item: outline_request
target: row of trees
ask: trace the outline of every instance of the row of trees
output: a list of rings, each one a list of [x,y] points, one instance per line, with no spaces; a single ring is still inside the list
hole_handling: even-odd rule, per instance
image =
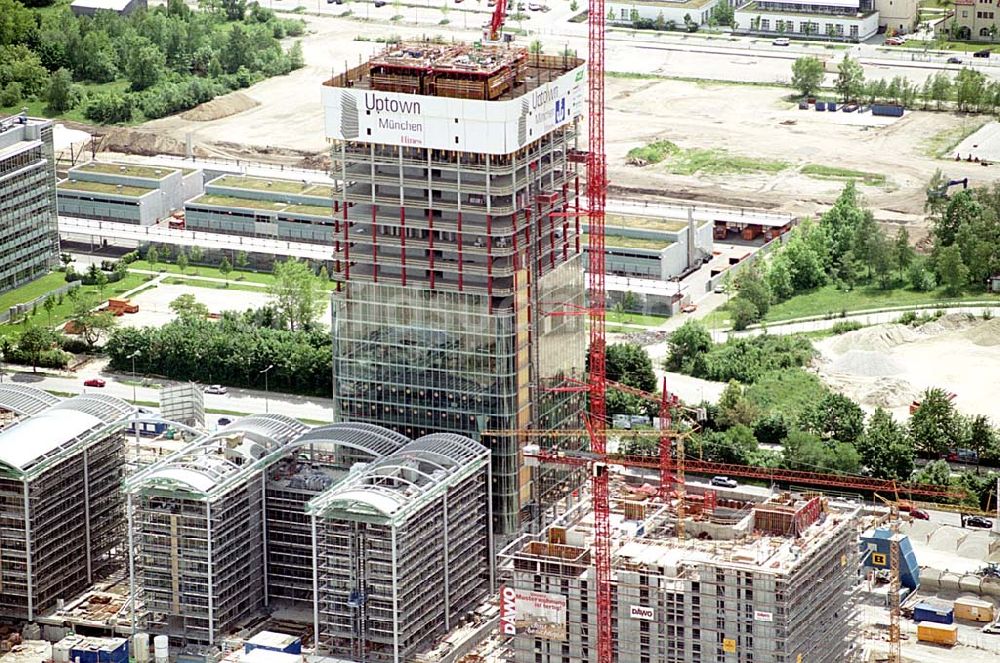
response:
[[[192,11],[183,0],[171,0],[165,5],[123,17],[111,12],[100,12],[92,18],[75,16],[67,6],[39,15],[24,7],[19,0],[0,0],[0,91],[0,105],[11,106],[30,99],[44,99],[52,112],[63,112],[79,106],[90,120],[105,123],[129,121],[137,110],[149,117],[157,117],[198,105],[228,91],[248,86],[265,77],[285,74],[303,65],[301,46],[297,41],[286,53],[278,40],[303,33],[303,21],[281,19],[255,2],[249,5],[231,0],[208,3],[203,11]],[[110,83],[125,78],[130,92],[118,89],[89,94],[81,83]]]
[[[864,103],[893,103],[914,109],[919,101],[923,109],[940,109],[953,104],[958,110],[973,112],[995,112],[1000,106],[1000,81],[991,81],[978,71],[964,67],[952,77],[948,72],[940,71],[927,78],[921,87],[904,76],[896,76],[890,80],[882,79],[866,80],[863,69],[859,62],[845,54],[838,66],[833,88],[840,100]],[[813,56],[799,57],[793,62],[791,84],[804,96],[811,96],[820,91],[825,80],[825,66],[823,60]]]
[[[870,284],[882,289],[906,285],[917,291],[929,291],[942,284],[950,295],[957,295],[973,280],[957,252],[947,251],[928,257],[918,255],[911,246],[906,228],[901,226],[893,236],[876,223],[870,210],[865,207],[854,183],[848,183],[832,208],[822,215],[818,222],[807,220],[793,230],[787,243],[775,251],[767,264],[758,261],[740,272],[733,282],[738,294],[727,304],[736,330],[743,329],[766,316],[772,304],[784,301],[793,296],[832,283],[846,291],[860,284]],[[991,258],[983,264],[993,265],[995,256]]]
[[[812,471],[871,475],[878,478],[948,484],[950,471],[941,478],[939,469],[914,472],[916,457],[940,458],[956,448],[972,449],[986,462],[1000,463],[1000,434],[987,417],[960,415],[942,389],[929,389],[920,396],[921,403],[906,425],[881,408],[867,417],[857,403],[822,386],[801,367],[812,354],[811,344],[804,338],[762,336],[714,346],[706,329],[698,321],[688,321],[671,335],[665,369],[694,374],[713,362],[742,377],[730,380],[717,404],[701,403],[708,415],[700,431],[691,436],[686,452],[713,461]],[[620,344],[608,348],[608,371],[621,381],[655,387],[655,377],[642,347]],[[656,454],[656,441],[624,434],[621,451],[630,454]],[[814,384],[801,407],[791,405],[802,385]],[[979,481],[970,480],[962,484],[975,493],[974,500],[986,499]],[[609,413],[615,414],[623,404],[609,393]],[[642,403],[625,404],[624,413],[643,413]],[[770,384],[765,398],[756,386]],[[782,360],[779,347],[792,348]],[[774,384],[786,390],[775,398]],[[812,378],[802,382],[797,376]]]
[[[933,225],[933,247],[931,260],[955,277],[956,288],[966,284],[981,284],[992,275],[1000,273],[1000,185],[962,190],[948,197],[940,192],[948,187],[946,179],[938,172],[930,184],[928,205]]]

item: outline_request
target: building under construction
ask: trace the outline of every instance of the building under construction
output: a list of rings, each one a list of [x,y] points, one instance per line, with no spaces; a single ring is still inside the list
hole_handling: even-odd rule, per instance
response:
[[[577,169],[586,156],[577,150],[577,124],[584,111],[585,70],[580,58],[538,55],[511,46],[420,43],[394,43],[368,61],[328,79],[323,88],[327,136],[332,145],[334,279],[338,282],[332,313],[335,415],[339,420],[376,422],[413,438],[435,432],[455,432],[478,440],[484,430],[579,427],[583,393],[573,386],[585,378],[585,291],[581,261],[580,184]],[[548,469],[535,481],[518,461],[518,443],[513,435],[483,439],[492,451],[494,528],[498,534],[511,534],[564,488],[561,471]]]
[[[116,398],[102,395],[84,395],[62,400],[40,390],[16,384],[0,384],[0,409],[7,415],[0,436],[0,617],[31,620],[65,600],[70,600],[124,561],[121,554],[125,531],[123,502],[119,486],[124,473],[124,435],[121,422],[133,412],[132,406]]]
[[[618,483],[612,490],[612,629],[617,663],[692,663],[703,661],[762,663],[841,663],[848,659],[851,591],[858,579],[857,505],[836,505],[819,496],[776,495],[760,503],[738,500],[722,500],[711,494],[691,504],[693,515],[685,519],[684,540],[677,537],[675,506],[651,499]],[[597,589],[594,583],[592,513],[582,506],[543,534],[514,543],[502,554],[501,629],[512,636],[515,663],[597,662]]]
[[[268,609],[289,608],[313,616],[314,637],[324,652],[361,661],[406,661],[411,653],[429,645],[489,592],[493,568],[489,531],[489,450],[459,435],[433,435],[412,441],[391,430],[368,424],[333,424],[312,429],[288,417],[273,414],[244,418],[137,472],[125,482],[130,537],[132,592],[136,597],[134,627],[169,636],[180,645],[221,645],[227,636]]]

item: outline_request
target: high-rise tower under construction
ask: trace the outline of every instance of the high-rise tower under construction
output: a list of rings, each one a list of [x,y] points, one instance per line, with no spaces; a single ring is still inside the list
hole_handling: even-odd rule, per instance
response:
[[[491,447],[495,532],[514,533],[538,505],[558,495],[559,476],[553,473],[534,478],[522,464],[514,435],[482,436],[486,430],[578,426],[584,398],[577,384],[585,378],[585,292],[582,268],[578,168],[584,156],[576,150],[576,129],[584,108],[585,66],[576,56],[546,56],[506,45],[400,43],[324,83],[323,96],[334,180],[334,277],[339,283],[333,302],[334,396],[338,420],[377,422],[412,438],[438,431],[460,432]]]

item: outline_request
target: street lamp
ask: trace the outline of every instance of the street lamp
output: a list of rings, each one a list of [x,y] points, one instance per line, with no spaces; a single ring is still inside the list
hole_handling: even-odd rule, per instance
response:
[[[269,366],[259,372],[264,375],[265,381],[265,413],[269,413],[269,407],[268,398],[269,394],[268,383],[268,374],[270,370],[274,368],[274,364],[270,364]]]
[[[133,421],[135,440],[135,468],[139,467],[141,452],[141,448],[139,426],[138,418],[139,410],[137,403],[136,380],[135,360],[137,356],[141,355],[141,350],[136,350],[127,357],[132,363],[132,377],[133,395],[134,417]]]
[[[136,350],[127,357],[127,358],[131,360],[132,364],[133,405],[137,405],[136,378],[136,374],[135,361],[136,357],[141,355],[141,350]]]

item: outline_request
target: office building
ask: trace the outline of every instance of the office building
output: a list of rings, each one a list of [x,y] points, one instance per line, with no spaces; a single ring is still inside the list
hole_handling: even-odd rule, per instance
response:
[[[486,431],[538,428],[579,427],[583,398],[576,386],[585,379],[585,311],[578,167],[586,160],[577,149],[577,124],[584,111],[585,69],[580,58],[538,55],[510,46],[418,43],[392,44],[365,63],[337,75],[323,85],[323,96],[334,180],[333,278],[338,281],[332,312],[335,416],[344,421],[366,421],[390,427],[411,438],[435,432],[457,432],[491,447],[495,532],[510,535],[538,514],[537,504],[556,498],[566,487],[565,473],[545,469],[536,480],[519,463],[517,438],[511,434],[486,435]]]
[[[23,114],[12,118],[0,119],[0,292],[7,291],[41,276],[59,264],[59,242],[57,224],[55,167],[54,163],[51,121],[31,118]]]
[[[879,13],[873,4],[874,0],[753,0],[735,9],[736,33],[803,38],[815,38],[854,42],[864,41],[877,34],[879,26]]]
[[[114,397],[88,394],[62,400],[28,386],[0,385],[0,409],[16,415],[0,432],[0,617],[31,621],[62,601],[71,599],[123,563],[122,548],[125,531],[124,511],[120,485],[124,470],[124,434],[118,424],[133,412],[132,406]]]

